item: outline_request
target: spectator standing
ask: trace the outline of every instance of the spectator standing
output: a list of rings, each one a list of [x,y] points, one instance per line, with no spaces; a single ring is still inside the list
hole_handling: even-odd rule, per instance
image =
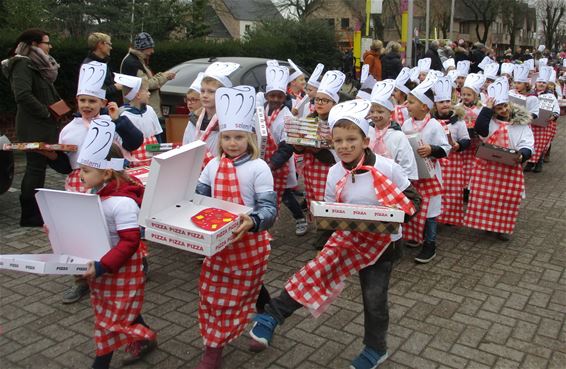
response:
[[[426,58],[430,58],[431,60],[431,69],[439,71],[443,71],[443,66],[438,52],[439,46],[439,41],[437,40],[433,40],[430,45],[428,50],[426,52],[424,57]]]
[[[470,69],[470,73],[477,73],[481,70],[478,65],[480,64],[486,55],[486,48],[484,44],[478,42],[478,43],[474,44],[474,47],[471,53],[470,58],[471,64]]]
[[[54,86],[55,81],[58,75],[59,65],[49,53],[52,47],[49,34],[39,29],[28,29],[17,37],[14,48],[10,51],[8,59],[2,61],[2,71],[10,83],[17,107],[16,122],[16,137],[19,142],[36,142],[57,143],[58,137],[57,121],[50,111],[49,106],[59,101],[60,97]],[[21,185],[21,193],[20,197],[21,211],[20,225],[24,227],[42,227],[43,221],[35,198],[36,188],[44,188],[47,162],[47,157],[36,152],[28,151],[26,155],[26,166]]]
[[[382,80],[389,79],[396,79],[400,72],[403,67],[400,54],[401,46],[398,42],[390,41],[387,46],[384,54],[381,58],[382,76]]]
[[[456,48],[455,49],[454,57],[456,65],[457,65],[459,61],[463,61],[470,60],[469,56],[469,52],[467,48],[467,46],[464,40],[460,39]]]
[[[110,59],[110,55],[112,48],[111,37],[108,35],[103,33],[95,32],[88,35],[87,43],[90,51],[87,57],[83,60],[82,64],[87,64],[93,61],[103,63],[107,65],[107,73],[102,87],[106,92],[106,99],[110,102],[118,102],[120,97],[118,91],[121,91],[122,87],[120,84],[114,82],[114,76],[109,63]]]
[[[382,80],[382,71],[381,56],[383,48],[383,43],[379,40],[373,40],[370,49],[363,54],[363,60],[364,64],[369,64],[369,73],[378,81]]]
[[[171,72],[162,72],[154,74],[148,66],[150,57],[154,54],[154,50],[155,44],[153,39],[149,33],[145,32],[141,32],[134,38],[133,47],[129,49],[129,52],[122,61],[119,73],[140,77],[148,80],[150,95],[149,104],[155,111],[158,117],[162,120],[162,116],[160,96],[159,90],[167,81],[175,78],[175,73]],[[124,99],[126,104],[128,99]]]

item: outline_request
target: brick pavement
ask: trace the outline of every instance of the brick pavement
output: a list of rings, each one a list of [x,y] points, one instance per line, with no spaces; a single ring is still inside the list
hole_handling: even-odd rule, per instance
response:
[[[528,197],[523,204],[516,233],[511,242],[503,243],[484,233],[465,229],[441,228],[439,236],[439,256],[429,265],[415,265],[412,259],[416,251],[408,250],[392,275],[390,294],[391,323],[389,337],[390,359],[379,368],[413,368],[508,368],[553,369],[566,368],[566,172],[562,161],[566,153],[566,130],[562,121],[559,135],[554,144],[551,163],[545,165],[544,174],[527,174]],[[93,358],[92,313],[87,299],[72,305],[61,305],[61,293],[72,283],[69,276],[53,277],[2,271],[0,275],[0,368],[5,369],[28,368],[88,368]],[[341,297],[326,315],[314,320],[303,310],[290,318],[277,334],[272,348],[256,356],[246,350],[248,338],[242,337],[228,347],[225,353],[225,369],[291,368],[296,369],[345,368],[362,347],[363,318],[360,286],[352,277]],[[151,245],[151,278],[147,285],[144,318],[159,334],[160,349],[132,368],[193,368],[202,351],[196,315],[197,301],[198,259],[192,254],[158,245]],[[316,254],[308,244],[314,236],[312,232],[304,238],[295,237],[288,213],[283,213],[283,220],[275,227],[272,256],[265,283],[272,292],[281,288],[288,276]],[[46,238],[38,229],[21,229],[17,224],[19,213],[16,191],[0,196],[0,253],[49,252]],[[62,178],[50,171],[47,186],[61,189]],[[21,163],[20,157],[15,185],[19,186]],[[120,367],[117,354],[112,368]]]

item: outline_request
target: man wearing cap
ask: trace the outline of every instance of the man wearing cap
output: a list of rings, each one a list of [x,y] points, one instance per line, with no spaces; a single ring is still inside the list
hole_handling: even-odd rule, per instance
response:
[[[153,108],[160,119],[162,118],[161,106],[159,90],[167,81],[175,78],[175,72],[162,72],[154,74],[150,69],[148,65],[149,59],[153,54],[155,45],[154,41],[148,32],[141,32],[134,38],[133,47],[129,49],[129,52],[122,61],[120,69],[120,73],[139,77],[147,79],[149,83],[149,90],[151,94],[149,101],[149,105]]]
[[[109,59],[112,48],[111,37],[105,33],[95,32],[88,35],[87,43],[90,51],[86,58],[83,60],[82,64],[87,64],[94,61],[106,64],[107,68],[106,76],[102,87],[106,92],[106,99],[111,102],[117,102],[119,95],[118,91],[120,91],[122,87],[121,85],[113,81],[113,74],[109,63],[111,59]]]

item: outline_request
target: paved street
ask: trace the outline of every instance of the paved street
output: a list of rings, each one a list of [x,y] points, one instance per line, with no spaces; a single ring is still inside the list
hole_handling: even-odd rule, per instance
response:
[[[412,261],[416,251],[406,250],[403,260],[394,270],[390,291],[390,308],[391,322],[389,336],[390,359],[380,367],[385,369],[414,368],[508,368],[553,369],[566,368],[566,206],[566,121],[561,121],[560,132],[552,147],[552,162],[545,165],[543,174],[527,174],[527,198],[523,203],[517,229],[512,241],[504,243],[483,232],[443,227],[439,231],[439,256],[428,265],[417,265]],[[0,275],[0,368],[5,369],[28,368],[88,368],[95,352],[92,337],[92,312],[87,298],[74,305],[61,305],[62,292],[73,282],[70,276],[54,277],[3,271]],[[362,347],[363,315],[361,292],[357,278],[352,278],[340,298],[327,314],[315,320],[305,311],[298,312],[278,331],[272,348],[258,355],[247,351],[248,337],[242,337],[225,349],[225,369],[291,368],[295,369],[346,368]],[[150,247],[151,268],[143,312],[145,319],[159,334],[159,349],[133,368],[192,368],[198,361],[202,345],[198,330],[197,313],[199,261],[195,255],[152,243]],[[290,275],[316,254],[310,245],[314,232],[303,238],[294,236],[294,226],[286,209],[282,219],[273,231],[272,256],[265,282],[272,293],[279,290]],[[0,252],[4,254],[50,252],[46,237],[39,229],[19,228],[18,191],[0,195]],[[62,176],[49,171],[47,187],[62,188]],[[19,187],[22,171],[22,157],[18,158],[18,173],[13,187]],[[119,353],[113,361],[113,368],[120,368]]]

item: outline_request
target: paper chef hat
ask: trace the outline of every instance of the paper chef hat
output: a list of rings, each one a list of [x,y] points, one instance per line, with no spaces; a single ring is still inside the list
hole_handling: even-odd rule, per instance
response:
[[[339,97],[338,93],[340,90],[345,80],[345,74],[340,71],[336,70],[330,70],[325,73],[321,81],[318,89],[318,93],[323,93],[329,96],[337,103],[339,102]]]
[[[538,49],[537,50],[537,51],[542,53],[545,49],[546,48],[545,45],[539,45]]]
[[[106,91],[102,88],[107,72],[107,65],[99,62],[92,61],[81,66],[77,91],[77,96],[84,95],[93,96],[104,100],[106,96]]]
[[[501,74],[507,74],[511,76],[513,75],[514,69],[514,64],[510,63],[502,63],[501,68]]]
[[[478,65],[479,68],[485,71],[485,68],[486,66],[491,64],[495,62],[490,58],[487,56],[486,55]]]
[[[273,91],[279,91],[285,94],[287,93],[287,88],[289,76],[289,71],[288,67],[284,66],[268,66],[266,69],[266,93]]]
[[[106,116],[91,120],[87,134],[83,142],[77,161],[80,164],[99,169],[111,169],[119,171],[124,170],[124,158],[114,158],[106,161],[106,159],[114,141],[115,129],[115,124]]]
[[[376,83],[377,82],[373,76],[369,74],[369,64],[364,64],[364,66],[362,67],[360,79],[361,85],[360,90],[367,89],[371,90]]]
[[[539,70],[544,67],[547,66],[548,62],[548,58],[542,58],[538,60],[538,66]]]
[[[463,87],[466,87],[471,89],[477,94],[481,93],[481,89],[485,82],[486,78],[484,75],[474,73],[470,73],[466,78]]]
[[[456,80],[458,77],[458,71],[456,70],[452,70],[448,72],[447,77],[449,77],[453,88],[456,88]]]
[[[450,77],[442,77],[437,79],[433,86],[434,98],[434,102],[437,102],[451,100],[452,96],[452,82]]]
[[[509,83],[507,78],[503,77],[498,77],[493,83],[489,85],[487,90],[488,96],[495,99],[495,105],[509,102]]]
[[[208,66],[204,73],[204,77],[209,77],[214,79],[221,83],[225,87],[232,87],[232,81],[227,77],[241,66],[237,63],[227,62],[215,62]]]
[[[431,64],[431,58],[423,58],[418,61],[418,65],[419,73],[422,72],[427,72],[430,70]]]
[[[513,76],[515,82],[521,82],[526,83],[530,82],[529,79],[529,67],[528,65],[524,63],[525,64],[520,64],[514,65]]]
[[[314,70],[310,76],[307,83],[312,86],[318,88],[320,84],[318,80],[322,74],[322,73],[324,69],[324,64],[318,63]]]
[[[331,130],[337,121],[344,119],[350,121],[358,126],[364,133],[367,137],[369,130],[369,123],[366,118],[371,108],[371,103],[365,100],[355,99],[338,104],[331,109],[329,114],[328,121]]]
[[[204,72],[199,72],[197,76],[190,86],[189,89],[195,91],[200,94],[201,88],[201,83],[204,76]]]
[[[279,64],[277,60],[273,59],[274,60],[270,60],[266,61],[266,65],[269,66],[278,66]]]
[[[409,80],[411,76],[411,69],[404,66],[396,78],[395,81],[395,87],[400,90],[405,94],[409,94],[410,92],[409,88],[406,87],[406,84]]]
[[[289,83],[297,78],[302,75],[303,75],[303,73],[300,69],[291,59],[287,59],[288,62],[290,66],[290,68],[294,69],[294,71],[288,78],[288,83]]]
[[[531,70],[535,70],[534,59],[529,59],[527,60],[522,64],[527,65],[528,65],[530,71]]]
[[[556,74],[556,70],[553,68],[551,68],[551,74],[549,78],[549,83],[552,83],[556,84],[556,79],[557,75]]]
[[[456,67],[455,62],[456,61],[452,58],[450,58],[446,60],[441,64],[443,64],[443,68],[447,71],[451,68],[455,68]]]
[[[216,112],[218,119],[220,131],[234,130],[241,131],[252,132],[255,124],[254,118],[256,103],[256,93],[253,87],[244,85],[233,87],[222,87],[217,90],[215,96],[216,108]]]
[[[371,94],[371,102],[378,104],[384,107],[390,111],[394,111],[394,105],[391,99],[391,96],[395,88],[395,81],[391,79],[387,79],[376,83],[373,88]]]
[[[433,102],[426,94],[432,87],[434,83],[434,82],[429,79],[425,79],[422,83],[416,86],[411,92],[411,94],[424,104],[425,104],[430,108],[428,109],[432,109],[434,104]]]
[[[464,61],[459,61],[457,64],[458,77],[467,77],[470,67],[470,61],[466,60],[462,60]]]
[[[413,67],[410,71],[411,73],[410,75],[410,79],[412,82],[419,83],[419,77],[420,71],[418,65],[417,67]]]
[[[550,79],[553,68],[551,67],[545,66],[540,69],[539,70],[538,76],[536,80],[536,82],[541,82],[548,83]]]
[[[491,63],[487,65],[486,65],[484,69],[484,74],[487,80],[488,79],[495,80],[497,77],[498,72],[499,68],[499,64],[497,63]]]

